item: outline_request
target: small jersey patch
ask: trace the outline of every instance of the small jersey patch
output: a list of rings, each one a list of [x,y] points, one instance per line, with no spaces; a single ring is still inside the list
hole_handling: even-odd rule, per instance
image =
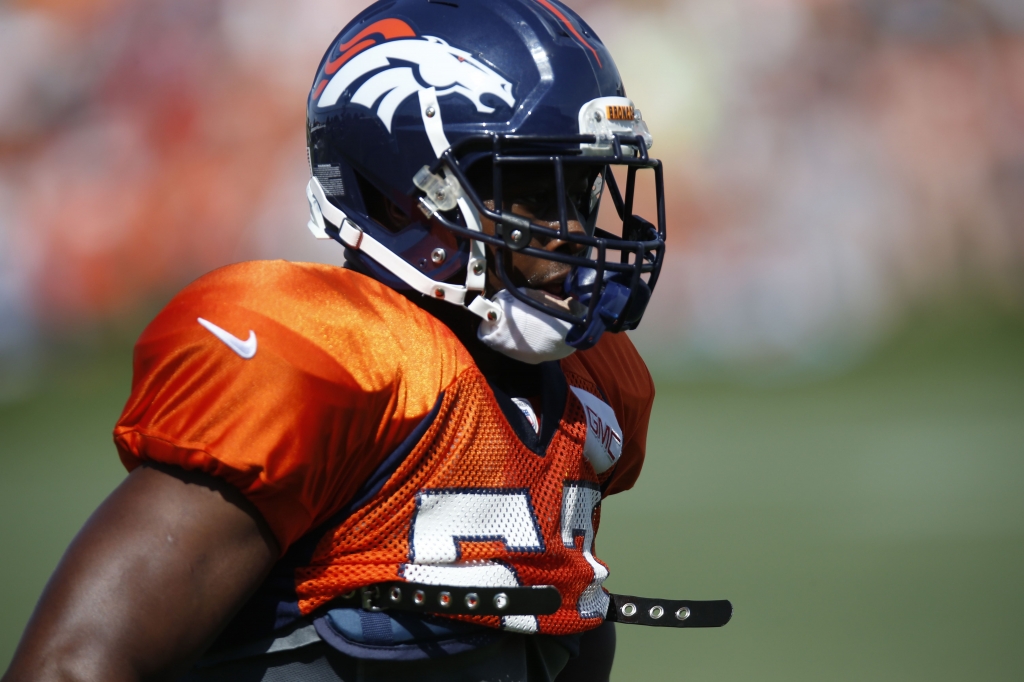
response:
[[[539,434],[540,426],[538,418],[531,404],[528,400],[522,398],[512,397],[511,400],[518,406],[525,416],[533,429],[535,433]]]
[[[570,387],[581,403],[586,417],[587,431],[584,454],[599,475],[615,465],[621,455],[622,449],[622,432],[612,408],[593,394],[576,387]]]

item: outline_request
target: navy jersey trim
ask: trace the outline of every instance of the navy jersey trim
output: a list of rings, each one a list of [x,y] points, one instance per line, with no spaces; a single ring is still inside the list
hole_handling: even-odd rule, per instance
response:
[[[484,374],[490,388],[505,418],[523,445],[540,457],[544,457],[564,413],[568,394],[568,382],[558,362],[546,362],[538,365],[541,377],[541,397],[540,432],[535,432],[520,408],[512,401],[511,397],[526,398],[530,396],[511,396],[490,377]]]

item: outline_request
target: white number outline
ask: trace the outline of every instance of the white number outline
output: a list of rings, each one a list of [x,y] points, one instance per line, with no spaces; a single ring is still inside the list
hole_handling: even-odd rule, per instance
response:
[[[510,553],[540,554],[545,551],[544,539],[528,489],[489,488],[446,488],[421,491],[416,496],[416,512],[409,530],[409,562],[400,567],[399,574],[412,582],[471,587],[516,587],[522,584],[514,568],[503,562],[491,561],[461,562],[461,542],[501,542]],[[536,616],[508,616],[501,619],[502,627],[507,630],[528,633],[538,633],[539,625]],[[485,532],[466,532],[465,528],[478,524],[482,520],[492,523]],[[511,505],[509,513],[503,515],[494,506]],[[530,520],[528,524],[523,523],[524,516]],[[449,531],[452,525],[462,527]]]
[[[560,529],[563,546],[570,549],[576,548],[575,538],[583,537],[581,552],[593,571],[593,580],[581,593],[576,606],[580,619],[604,618],[607,612],[609,600],[608,594],[602,589],[602,585],[609,575],[609,571],[605,566],[598,562],[593,554],[593,545],[596,532],[593,522],[594,514],[603,499],[599,485],[590,481],[576,481],[566,480],[563,485],[563,497]]]
[[[529,489],[489,488],[444,488],[420,491],[416,496],[416,511],[410,525],[408,562],[400,566],[399,575],[412,582],[469,587],[516,587],[522,584],[513,566],[501,561],[462,561],[462,542],[501,542],[509,553],[539,554],[545,551],[544,539]],[[566,480],[563,484],[562,504],[559,527],[562,544],[566,549],[576,549],[575,537],[583,537],[581,552],[592,570],[593,579],[577,600],[576,609],[582,619],[604,618],[610,598],[601,586],[610,573],[593,555],[594,529],[593,516],[602,499],[600,487],[591,481]],[[502,618],[502,629],[527,633],[538,633],[538,622],[536,616],[508,616]],[[466,532],[482,520],[490,524],[483,532]]]

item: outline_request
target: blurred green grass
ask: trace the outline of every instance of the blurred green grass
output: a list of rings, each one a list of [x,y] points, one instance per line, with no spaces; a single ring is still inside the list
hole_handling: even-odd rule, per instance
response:
[[[737,611],[724,629],[685,631],[620,626],[615,680],[1001,680],[1018,679],[1024,667],[1024,494],[1024,313],[971,302],[919,312],[872,358],[846,375],[811,382],[768,385],[717,384],[659,385],[644,475],[634,491],[606,500],[597,550],[613,569],[608,588],[619,592],[694,599],[731,598]],[[0,669],[5,668],[33,605],[65,546],[91,511],[123,476],[109,436],[130,382],[130,346],[120,341],[69,348],[52,356],[38,390],[19,402],[0,406]]]

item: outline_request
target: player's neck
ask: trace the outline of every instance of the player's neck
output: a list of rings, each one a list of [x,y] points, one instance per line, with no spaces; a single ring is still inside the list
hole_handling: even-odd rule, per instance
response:
[[[411,301],[446,325],[464,346],[473,358],[478,368],[491,384],[498,386],[510,395],[528,398],[538,398],[543,392],[542,372],[539,365],[532,365],[515,360],[488,347],[477,338],[479,319],[471,313],[444,302],[414,292],[404,293]]]

